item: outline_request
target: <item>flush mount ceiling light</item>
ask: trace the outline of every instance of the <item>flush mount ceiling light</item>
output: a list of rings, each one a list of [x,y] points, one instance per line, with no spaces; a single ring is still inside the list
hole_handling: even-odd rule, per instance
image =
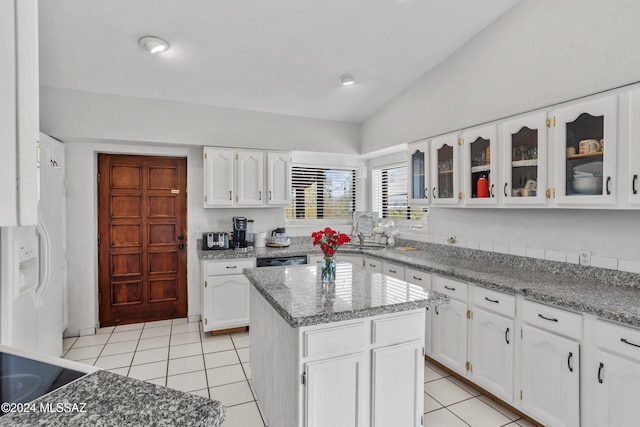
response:
[[[159,38],[150,36],[146,36],[139,39],[139,44],[146,49],[151,53],[157,53],[165,51],[169,49],[170,45],[165,41]]]
[[[339,82],[342,86],[347,86],[354,85],[357,81],[357,77],[354,75],[350,74],[346,74],[341,76],[340,75]]]

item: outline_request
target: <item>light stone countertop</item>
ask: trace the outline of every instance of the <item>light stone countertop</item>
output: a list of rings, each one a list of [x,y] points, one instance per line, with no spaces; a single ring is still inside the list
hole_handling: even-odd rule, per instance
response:
[[[338,263],[336,267],[336,281],[324,288],[321,279],[321,265],[304,265],[245,269],[244,273],[255,287],[291,327],[307,326],[404,311],[447,303],[448,297],[433,291],[378,273],[371,272],[348,263]]]
[[[399,251],[391,247],[381,250],[339,248],[336,258],[340,260],[340,254],[359,254],[448,277],[506,293],[524,295],[526,299],[594,315],[601,318],[640,328],[640,275],[612,270],[489,252],[398,239],[397,246],[414,246],[420,250],[405,252]],[[288,248],[276,249],[266,248],[240,255],[246,257],[279,256],[308,254],[321,255],[321,251],[310,243],[310,237],[307,243],[295,243]],[[233,259],[239,256],[231,251],[216,251],[214,259]]]

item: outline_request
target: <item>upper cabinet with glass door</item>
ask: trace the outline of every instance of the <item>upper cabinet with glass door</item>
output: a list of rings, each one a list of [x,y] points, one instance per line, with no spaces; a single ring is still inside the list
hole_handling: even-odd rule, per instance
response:
[[[517,118],[504,122],[502,127],[503,133],[501,148],[502,148],[503,180],[502,193],[504,205],[547,205],[547,177],[548,170],[547,149],[548,145],[547,130],[547,112],[542,112]]]
[[[616,204],[616,181],[617,109],[617,95],[613,95],[558,108],[555,113],[555,197],[557,206],[589,206],[612,205]]]
[[[429,203],[431,198],[430,192],[429,165],[429,140],[424,140],[409,144],[408,149],[408,180],[410,205],[424,205]]]
[[[498,157],[496,124],[464,131],[462,135],[463,171],[463,192],[462,197],[466,205],[496,205],[498,200],[496,189],[498,182]]]
[[[431,194],[432,198],[432,204],[439,205],[458,205],[462,196],[459,189],[459,164],[458,133],[454,133],[432,139],[430,145]]]

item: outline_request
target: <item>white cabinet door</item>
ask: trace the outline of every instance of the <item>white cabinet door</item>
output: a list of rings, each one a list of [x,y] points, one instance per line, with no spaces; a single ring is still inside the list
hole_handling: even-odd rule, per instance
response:
[[[236,151],[236,189],[237,193],[236,200],[236,204],[240,206],[258,206],[264,203],[263,187],[264,181],[264,153],[257,151]]]
[[[381,273],[382,271],[382,261],[380,260],[369,257],[364,257],[364,267],[368,270],[372,271],[373,272]]]
[[[433,325],[432,329],[433,335],[432,350],[434,359],[461,374],[466,376],[467,348],[467,341],[468,325],[466,316],[467,310],[467,304],[451,298],[449,304],[438,306],[433,309]]]
[[[267,202],[268,205],[275,205],[288,206],[291,202],[291,154],[287,152],[267,152],[267,189],[268,187]]]
[[[408,167],[407,171],[408,175],[407,179],[410,202],[410,206],[417,205],[428,205],[431,199],[429,169],[429,140],[425,140],[409,144],[408,149],[408,157],[407,161]]]
[[[229,276],[210,276],[206,277],[204,292],[204,304],[208,307],[207,311],[203,311],[204,323],[203,329],[206,331],[248,326],[249,324],[249,293],[250,283],[244,275],[233,275]]]
[[[476,308],[473,312],[472,325],[470,333],[471,337],[471,380],[482,386],[490,392],[508,403],[513,401],[514,351],[514,320]]]
[[[594,425],[605,427],[628,426],[636,425],[640,417],[640,406],[637,399],[640,394],[640,361],[633,361],[620,357],[615,356],[608,352],[598,351],[597,356],[598,365],[590,372],[586,373],[588,380],[596,382],[595,388],[596,420]]]
[[[628,179],[629,185],[629,200],[631,204],[636,206],[640,205],[640,89],[630,92],[629,131],[629,173],[628,177],[619,177]]]
[[[391,263],[383,260],[382,265],[382,273],[388,276],[401,280],[405,280],[405,270],[404,266],[397,264]]]
[[[418,285],[425,289],[432,290],[431,273],[406,267],[405,270],[405,281]],[[425,353],[430,356],[432,356],[432,328],[434,312],[434,307],[426,307],[425,326],[425,338],[424,342],[425,348]]]
[[[353,255],[343,254],[337,253],[336,258],[337,262],[348,262],[354,265],[359,267],[363,267],[364,265],[364,257],[357,255]]]
[[[230,149],[225,149],[204,147],[204,163],[203,167],[204,185],[204,207],[210,207],[233,206],[234,160],[234,152]]]
[[[430,147],[431,192],[432,203],[438,205],[459,205],[461,194],[459,187],[459,172],[460,168],[459,163],[458,134],[454,133],[431,140]]]
[[[546,425],[557,427],[579,427],[580,421],[579,393],[580,389],[579,377],[580,373],[579,358],[579,343],[529,326],[523,326],[522,339],[522,406],[525,412]]]
[[[502,187],[498,190],[502,192],[503,201],[505,205],[547,205],[546,191],[548,187],[548,175],[549,169],[548,146],[547,115],[546,111],[513,119],[503,123],[502,155]]]
[[[497,132],[496,124],[484,127],[467,130],[462,133],[463,143],[462,147],[463,195],[464,204],[469,206],[478,205],[484,206],[497,204],[498,196],[498,155]]]
[[[617,122],[617,95],[611,95],[557,109],[555,113],[555,184],[556,206],[578,206],[587,207],[616,204]]]
[[[412,342],[373,350],[372,359],[372,414],[371,427],[399,426],[416,427],[422,425],[424,386],[424,373],[423,344],[421,340]],[[399,389],[398,385],[403,383],[404,387]]]
[[[304,427],[314,427],[340,426],[347,427],[363,427],[365,396],[365,357],[363,353],[312,362],[305,364],[304,407]]]

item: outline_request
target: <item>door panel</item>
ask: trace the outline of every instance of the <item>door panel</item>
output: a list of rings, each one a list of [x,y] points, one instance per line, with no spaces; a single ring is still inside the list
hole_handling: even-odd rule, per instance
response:
[[[99,249],[99,260],[100,324],[105,326],[183,317],[187,314],[186,263],[186,159],[162,157],[115,155],[100,154],[98,160],[99,175],[98,216],[100,242]]]

